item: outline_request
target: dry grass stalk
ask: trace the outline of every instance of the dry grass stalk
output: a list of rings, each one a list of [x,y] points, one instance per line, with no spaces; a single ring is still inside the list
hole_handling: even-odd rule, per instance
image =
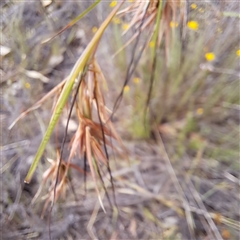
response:
[[[105,79],[100,67],[94,58],[90,64],[89,64],[87,72],[81,81],[79,89],[76,89],[77,93],[77,98],[75,104],[76,113],[78,120],[78,127],[70,143],[70,153],[67,162],[60,160],[60,154],[58,153],[57,161],[47,159],[51,164],[51,166],[43,175],[42,183],[32,202],[32,204],[36,200],[47,181],[50,180],[50,187],[49,187],[47,199],[44,206],[42,216],[43,216],[50,202],[59,200],[57,199],[66,192],[66,186],[69,180],[67,175],[70,167],[84,174],[88,174],[86,172],[77,166],[71,163],[71,161],[75,155],[78,155],[81,160],[86,158],[90,168],[91,175],[94,181],[97,194],[102,208],[104,209],[101,199],[99,187],[99,179],[106,192],[102,175],[105,171],[101,168],[104,166],[109,170],[108,165],[109,160],[106,145],[114,149],[120,153],[117,147],[113,146],[112,142],[108,138],[113,138],[124,150],[124,147],[119,136],[114,128],[108,115],[102,91],[100,86],[105,83]],[[94,109],[98,113],[99,121],[98,123],[94,118]],[[59,180],[55,186],[56,179]],[[54,188],[55,190],[55,198],[54,195]],[[109,171],[110,176],[111,178],[111,173]]]

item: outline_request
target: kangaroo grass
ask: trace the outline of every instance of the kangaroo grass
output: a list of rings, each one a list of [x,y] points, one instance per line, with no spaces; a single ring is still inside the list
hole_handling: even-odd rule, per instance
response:
[[[89,63],[98,45],[100,39],[107,26],[109,25],[112,19],[122,4],[123,2],[117,6],[103,23],[98,30],[90,42],[81,56],[76,63],[71,72],[64,86],[56,104],[56,106],[48,127],[44,137],[41,143],[34,160],[26,177],[25,180],[26,183],[29,183],[41,157],[52,133],[57,122],[60,116],[64,106],[65,105],[74,85],[76,78],[83,72],[85,68]]]
[[[143,31],[148,28],[153,29],[150,35],[154,37],[152,44],[153,45],[155,44],[157,38],[157,46],[159,47],[161,43],[164,35],[165,37],[165,41],[166,57],[169,58],[169,50],[171,35],[170,23],[173,22],[174,24],[178,20],[177,15],[178,9],[180,9],[179,19],[179,23],[184,23],[183,31],[182,32],[185,37],[185,27],[187,19],[187,11],[186,9],[187,5],[185,0],[183,1],[178,0],[176,1],[169,0],[159,1],[152,0],[147,2],[143,1],[135,1],[126,8],[118,12],[118,15],[123,16],[128,15],[132,16],[130,23],[129,22],[128,27],[123,33],[123,35],[127,33],[130,29],[134,28],[135,29],[139,29],[122,48],[117,51],[114,55],[115,56],[127,46]],[[154,28],[150,27],[154,25]],[[146,5],[148,6],[146,10]],[[144,24],[142,23],[144,19]],[[158,37],[155,36],[158,35]]]
[[[124,1],[120,2],[102,24],[82,54],[77,61],[68,78],[63,81],[50,92],[30,108],[20,115],[9,128],[10,129],[21,119],[34,110],[41,106],[49,97],[56,96],[60,92],[54,108],[50,122],[32,164],[26,177],[24,182],[29,183],[48,142],[65,106],[70,95],[75,90],[70,108],[61,148],[56,161],[49,160],[52,166],[43,174],[43,180],[32,202],[33,203],[39,195],[44,184],[49,180],[51,180],[48,196],[43,209],[42,218],[50,202],[52,202],[51,206],[50,215],[52,210],[54,202],[62,195],[64,195],[68,181],[68,171],[70,167],[84,174],[85,183],[87,174],[86,175],[87,161],[90,167],[90,171],[95,184],[95,189],[97,193],[101,207],[105,211],[101,198],[97,178],[100,179],[106,195],[111,206],[110,200],[103,180],[101,171],[101,165],[107,166],[113,191],[114,192],[113,180],[109,164],[109,157],[106,144],[116,150],[118,149],[106,139],[106,136],[115,138],[120,145],[125,149],[113,126],[109,120],[100,84],[105,83],[105,78],[99,66],[94,58],[95,53],[102,35],[116,13]],[[74,107],[76,108],[76,112],[79,123],[78,128],[70,143],[71,148],[67,162],[63,161],[62,156],[68,130],[69,121]],[[72,158],[77,154],[79,152],[79,156],[84,158],[84,170],[71,163]],[[68,27],[72,25],[94,7],[99,1],[94,4],[82,14],[71,22]],[[96,108],[100,124],[94,121],[92,113],[94,107]],[[105,148],[103,153],[102,146]]]
[[[106,139],[105,135],[111,136],[117,140],[120,140],[110,122],[104,122],[108,118],[105,107],[103,96],[100,89],[98,77],[103,75],[97,74],[94,67],[97,65],[94,59],[93,62],[89,67],[85,75],[82,76],[75,91],[75,93],[70,110],[63,140],[61,147],[61,151],[57,161],[43,176],[43,181],[44,185],[51,174],[55,181],[55,187],[49,192],[49,197],[44,207],[43,213],[45,212],[51,198],[53,203],[58,199],[61,192],[65,192],[65,186],[68,180],[67,179],[68,168],[70,167],[82,172],[86,175],[86,159],[90,167],[91,174],[95,183],[95,189],[98,195],[100,203],[103,209],[105,209],[101,201],[97,180],[97,175],[100,179],[110,204],[110,199],[104,184],[100,170],[100,165],[103,164],[107,165],[107,166],[111,180],[113,190],[114,190],[113,181],[109,164],[109,158],[106,145],[113,147],[111,143]],[[62,161],[63,149],[67,134],[68,123],[74,106],[76,107],[76,110],[79,121],[79,126],[70,143],[71,148],[67,164]],[[84,157],[84,171],[79,170],[76,166],[70,162],[75,155],[78,150],[80,157]],[[96,102],[97,111],[100,121],[100,125],[92,120],[92,107],[94,102]],[[33,201],[37,198],[40,192],[41,188],[40,188]],[[101,142],[103,142],[105,153],[101,150],[102,146]],[[56,175],[53,173],[57,165]],[[88,84],[85,82],[87,78]],[[62,173],[64,168],[64,174]]]

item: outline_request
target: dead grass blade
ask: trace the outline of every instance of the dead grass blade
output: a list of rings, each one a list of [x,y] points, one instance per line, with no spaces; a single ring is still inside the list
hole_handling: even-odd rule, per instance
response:
[[[97,181],[96,177],[95,172],[94,166],[92,153],[91,150],[91,144],[90,127],[87,126],[86,129],[86,153],[87,159],[89,164],[92,177],[95,185],[95,189],[99,200],[99,202],[104,212],[106,212],[102,202],[101,196],[98,188]]]
[[[180,197],[181,197],[187,220],[190,233],[194,236],[194,225],[195,227],[194,221],[192,217],[189,205],[185,195],[181,186],[178,180],[167,153],[165,147],[163,143],[160,135],[157,129],[157,127],[154,133],[155,137],[160,149],[158,150],[162,149],[159,152],[160,155],[163,155],[164,160],[165,160],[168,171],[173,182],[177,191],[178,191]]]
[[[14,122],[7,128],[10,130],[12,129],[17,122],[26,116],[26,115],[32,111],[33,111],[39,108],[47,99],[51,97],[59,91],[63,87],[67,80],[67,78],[66,78],[49,92],[42,98],[38,101],[31,107],[25,111],[21,114],[20,114],[18,118],[14,120]]]
[[[201,209],[203,209],[205,213],[204,216],[206,219],[210,227],[216,238],[216,240],[223,240],[223,239],[216,226],[210,215],[207,210],[203,203],[201,198],[195,188],[190,179],[189,180],[190,188],[195,200],[200,208]]]

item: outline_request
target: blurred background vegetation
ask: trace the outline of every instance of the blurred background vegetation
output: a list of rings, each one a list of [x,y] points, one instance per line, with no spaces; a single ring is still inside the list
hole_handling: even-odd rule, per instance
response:
[[[149,37],[151,28],[146,28],[143,32],[136,51],[145,44],[145,49],[130,81],[124,86],[126,71],[133,53],[134,43],[128,44],[123,50],[116,54],[134,34],[137,30],[130,28],[131,15],[117,15],[107,29],[97,49],[96,58],[106,78],[108,87],[102,86],[107,108],[112,109],[119,94],[123,89],[123,99],[113,118],[113,123],[128,152],[128,160],[110,149],[110,163],[115,189],[115,195],[118,208],[118,213],[110,207],[108,201],[104,198],[105,214],[100,207],[91,177],[87,177],[87,193],[84,186],[84,175],[76,171],[71,171],[71,182],[68,187],[66,196],[59,199],[53,209],[50,227],[53,239],[239,239],[240,202],[239,191],[240,184],[239,143],[239,90],[240,66],[239,1],[187,1],[187,20],[183,26],[178,19],[170,19],[166,28],[170,38],[166,34],[156,51],[154,43]],[[8,127],[23,111],[30,107],[68,76],[75,63],[101,24],[118,1],[102,1],[80,21],[46,44],[41,43],[56,33],[93,3],[95,1],[2,1],[1,6],[1,110],[1,184],[0,195],[2,239],[48,239],[48,214],[42,219],[40,218],[49,185],[45,186],[41,195],[32,206],[31,202],[42,180],[42,175],[50,165],[45,158],[56,159],[56,150],[63,139],[67,118],[67,111],[64,111],[58,127],[57,135],[52,137],[30,184],[24,184],[24,180],[50,119],[54,99],[50,99],[40,108],[28,115],[9,131]],[[63,158],[67,159],[69,142],[77,128],[77,117],[73,115],[69,124],[69,132]],[[150,82],[153,71],[153,53],[156,52],[156,68],[150,102],[146,107]],[[108,178],[104,176],[107,191],[112,201],[114,195]],[[75,157],[72,162],[83,169],[83,160]],[[134,2],[128,0],[125,7]],[[129,28],[128,33],[122,35]]]

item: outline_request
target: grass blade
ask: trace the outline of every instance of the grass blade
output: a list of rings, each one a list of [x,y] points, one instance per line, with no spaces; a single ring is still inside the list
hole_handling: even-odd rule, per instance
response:
[[[94,3],[82,13],[75,18],[59,31],[51,37],[43,41],[42,44],[44,44],[52,40],[66,30],[71,27],[76,23],[88,13],[102,0],[98,0]]]
[[[66,82],[57,102],[54,113],[51,119],[45,134],[39,147],[33,162],[31,166],[25,179],[25,183],[29,183],[41,157],[50,138],[56,124],[60,116],[69,96],[71,92],[76,79],[84,72],[86,66],[91,59],[95,51],[100,39],[106,28],[110,23],[112,19],[124,1],[121,2],[110,14],[98,30],[74,66]]]

